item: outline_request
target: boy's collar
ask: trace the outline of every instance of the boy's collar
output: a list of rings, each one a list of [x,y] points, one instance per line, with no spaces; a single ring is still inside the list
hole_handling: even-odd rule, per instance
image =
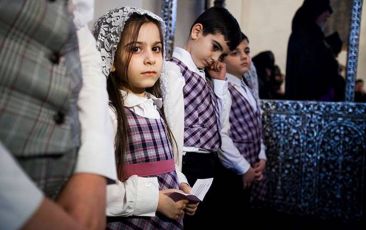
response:
[[[205,73],[203,68],[203,70],[198,69],[194,62],[193,61],[191,54],[186,50],[182,48],[178,47],[176,47],[174,48],[173,57],[174,57],[181,61],[186,65],[187,65],[188,69],[196,73],[197,73],[203,77],[205,77]]]

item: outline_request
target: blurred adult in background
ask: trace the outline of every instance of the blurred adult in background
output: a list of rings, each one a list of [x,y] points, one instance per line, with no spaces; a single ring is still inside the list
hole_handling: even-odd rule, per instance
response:
[[[273,52],[268,50],[269,51],[264,51],[256,55],[251,59],[254,64],[257,72],[258,78],[259,98],[262,99],[270,99],[272,98],[271,87],[271,80],[275,66],[275,58]]]
[[[356,80],[355,89],[355,100],[353,101],[358,102],[366,102],[366,93],[364,89],[364,81],[362,79],[358,79]]]
[[[280,68],[278,65],[275,65],[273,71],[270,83],[271,87],[271,94],[272,98],[270,99],[284,99],[284,92],[282,86],[284,82],[284,79],[285,77]]]
[[[292,22],[292,32],[289,39],[287,55],[286,76],[286,87],[285,94],[287,99],[294,100],[341,101],[344,97],[344,80],[340,77],[339,66],[332,49],[326,42],[323,30],[324,26],[331,15],[333,11],[331,6],[329,0],[304,0],[303,4],[296,12]]]

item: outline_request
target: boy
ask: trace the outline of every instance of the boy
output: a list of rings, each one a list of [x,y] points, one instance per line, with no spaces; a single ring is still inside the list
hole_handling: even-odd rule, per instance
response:
[[[237,226],[243,223],[241,217],[246,216],[249,222],[260,216],[253,215],[254,210],[249,209],[249,199],[253,202],[260,202],[264,200],[266,189],[264,177],[264,173],[266,162],[265,147],[262,140],[262,132],[261,113],[258,98],[255,97],[252,86],[243,75],[249,72],[252,64],[250,54],[249,39],[242,33],[242,40],[236,49],[223,58],[223,62],[226,64],[228,85],[231,97],[231,107],[229,119],[230,125],[224,126],[231,128],[225,131],[230,138],[223,140],[221,149],[225,154],[219,155],[224,167],[221,167],[217,179],[220,188],[224,189],[218,192],[224,196],[230,190],[230,195],[221,206],[226,210],[241,210],[234,213],[223,213],[223,218],[231,218],[232,220],[226,226]]]
[[[176,139],[178,146],[178,163],[182,168],[183,173],[187,176],[188,181],[192,186],[197,179],[214,177],[215,167],[218,163],[217,153],[221,145],[220,131],[222,127],[222,122],[229,113],[228,103],[229,95],[225,78],[226,71],[225,64],[218,61],[219,57],[234,49],[240,43],[240,28],[235,18],[224,8],[212,7],[201,14],[192,25],[188,39],[184,48],[175,47],[172,60],[167,63],[167,78],[163,79],[162,88],[164,95],[164,105],[168,122]],[[184,221],[185,229],[199,228],[208,224],[214,224],[215,216],[214,217],[215,181],[204,200],[199,206],[195,216],[186,216]]]

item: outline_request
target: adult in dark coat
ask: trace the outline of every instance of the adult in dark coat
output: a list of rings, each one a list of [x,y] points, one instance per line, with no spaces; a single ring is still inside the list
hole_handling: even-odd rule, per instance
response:
[[[337,101],[343,99],[344,81],[339,72],[339,65],[330,47],[326,42],[322,29],[332,12],[329,0],[304,0],[303,4],[297,11],[292,22],[292,31],[288,45],[286,73],[286,98],[292,100],[307,100],[330,101]]]

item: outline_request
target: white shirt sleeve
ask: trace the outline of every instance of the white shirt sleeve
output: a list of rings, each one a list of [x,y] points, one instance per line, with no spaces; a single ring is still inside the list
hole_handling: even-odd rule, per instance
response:
[[[39,207],[44,197],[42,193],[19,166],[5,147],[4,147],[0,141],[0,212],[0,218],[1,228],[12,230],[14,229],[18,229],[26,223],[26,222]]]
[[[265,152],[266,148],[264,144],[263,139],[261,139],[261,147],[259,155],[259,159],[266,160],[267,160],[266,154]]]
[[[95,40],[90,31],[86,26],[77,31],[78,37],[83,79],[83,84],[80,92],[78,101],[79,115],[81,126],[81,146],[79,151],[75,174],[76,173],[84,172],[98,174],[109,178],[113,180],[117,179],[115,167],[114,146],[114,138],[111,125],[109,121],[108,108],[108,96],[106,88],[106,79],[101,70],[101,60],[100,55],[96,48]]]
[[[221,142],[222,144],[218,156],[220,160],[225,167],[234,171],[239,175],[241,175],[245,173],[249,170],[250,166],[249,162],[243,157],[235,146],[232,140],[229,135],[230,127],[229,116],[232,102],[230,93],[228,89],[228,82],[221,80],[214,80],[214,87],[216,96],[219,98],[220,114],[220,130]]]
[[[176,165],[176,169],[178,184],[180,185],[181,183],[185,183],[189,185],[188,181],[186,177],[181,171],[178,167],[180,167]]]
[[[182,167],[182,161],[184,138],[184,118],[185,114],[184,105],[184,101],[183,88],[185,84],[185,80],[180,71],[180,69],[175,63],[166,61],[164,64],[165,66],[165,73],[161,77],[161,87],[163,95],[163,99],[164,111],[168,124],[174,136],[177,146],[174,150],[174,154],[175,162],[178,167],[179,171]]]
[[[106,212],[107,216],[155,216],[158,204],[159,198],[159,186],[158,182],[157,177],[152,177],[148,178],[140,177],[133,175],[123,182],[117,180],[116,184],[110,185],[107,186],[107,207]]]

